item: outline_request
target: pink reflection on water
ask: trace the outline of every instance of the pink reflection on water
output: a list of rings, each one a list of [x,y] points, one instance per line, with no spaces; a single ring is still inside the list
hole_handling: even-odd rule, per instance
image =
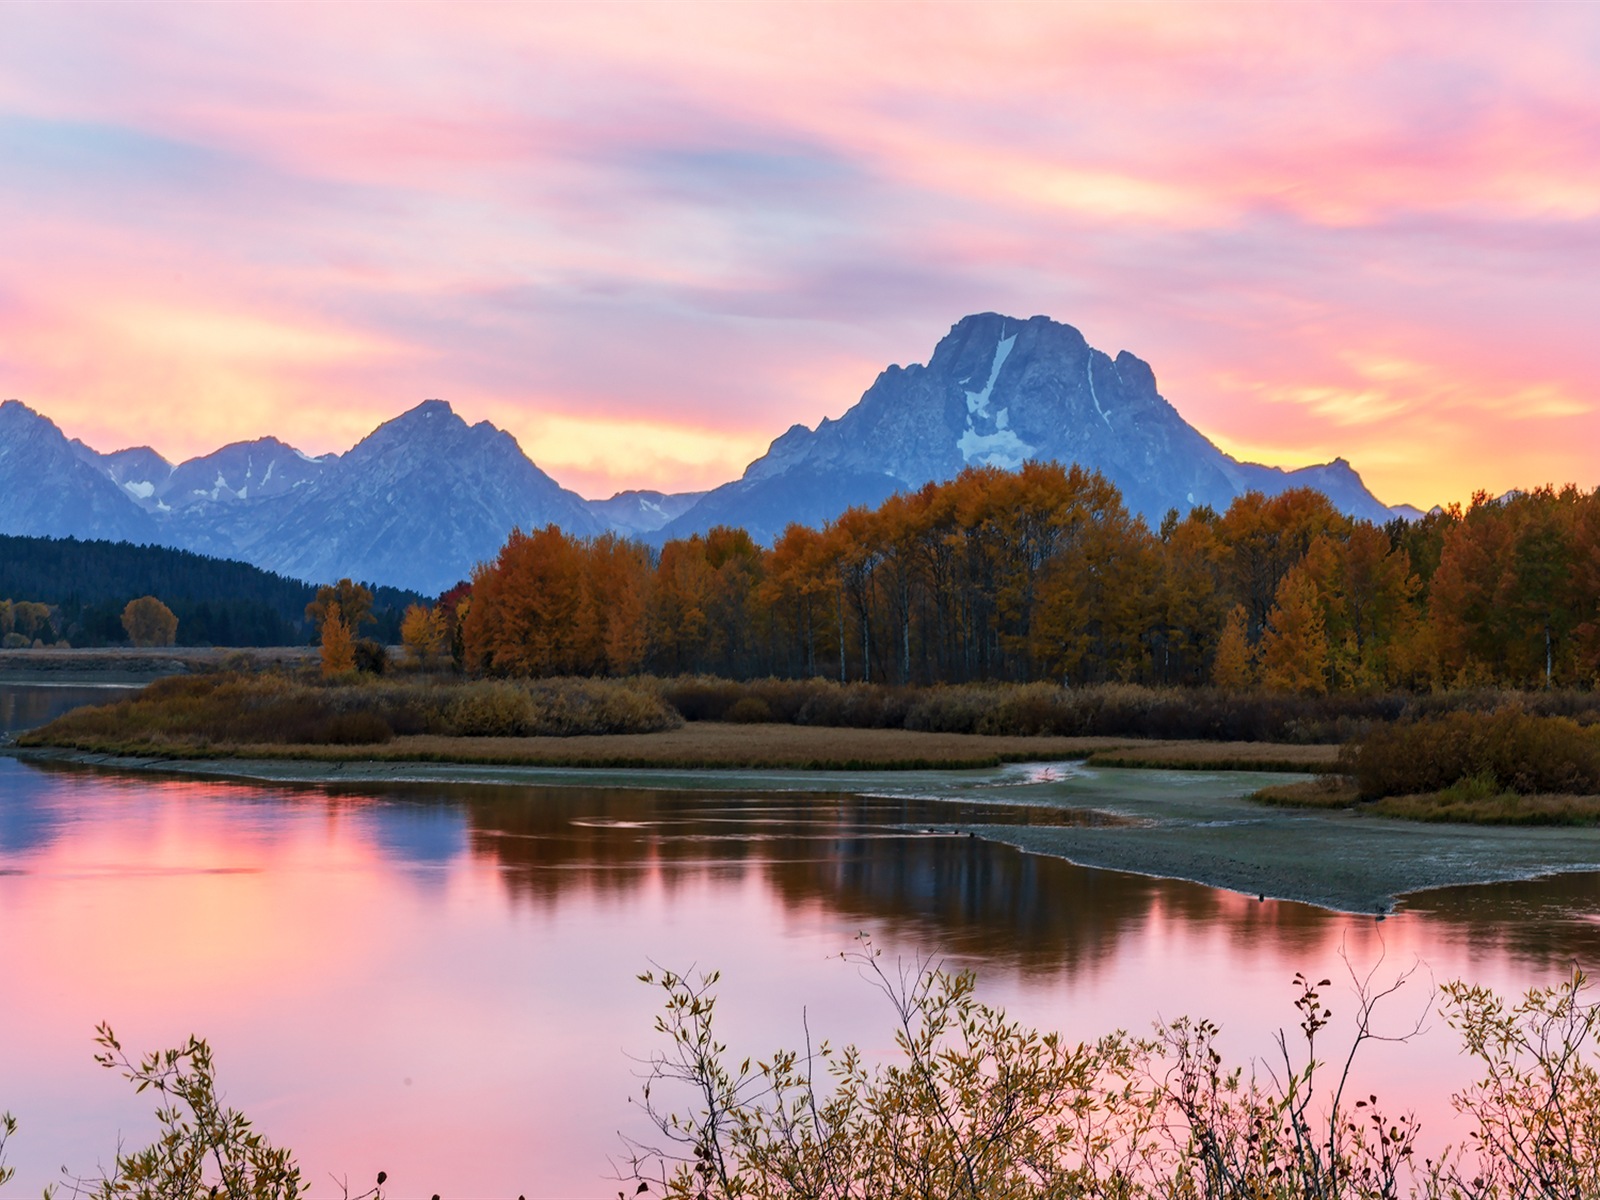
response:
[[[336,1193],[329,1172],[360,1186],[387,1169],[393,1195],[609,1196],[604,1175],[621,1127],[638,1131],[632,1056],[649,1051],[656,996],[633,979],[651,964],[723,969],[722,1033],[740,1055],[801,1043],[805,1032],[889,1052],[888,1012],[839,954],[865,929],[892,958],[930,957],[979,970],[982,995],[1027,1021],[1084,1038],[1189,1012],[1219,1019],[1237,1056],[1267,1056],[1271,1030],[1293,1026],[1291,975],[1332,976],[1328,997],[1341,1020],[1350,1010],[1340,949],[1362,971],[1383,957],[1382,973],[1427,964],[1385,1015],[1394,1030],[1410,1023],[1434,978],[1462,975],[1512,992],[1563,977],[1568,949],[1593,947],[1594,930],[1494,937],[1488,918],[1457,915],[1449,897],[1381,923],[1181,884],[1080,869],[969,839],[888,836],[867,806],[775,799],[753,829],[728,823],[730,798],[551,789],[393,789],[394,797],[40,771],[0,759],[0,917],[11,980],[0,995],[0,1102],[24,1122],[11,1150],[19,1193],[43,1185],[63,1162],[82,1172],[152,1132],[146,1104],[90,1061],[93,1025],[108,1019],[131,1050],[174,1045],[194,1031],[211,1039],[227,1094],[274,1141],[295,1147],[320,1193]],[[1358,1064],[1358,1087],[1420,1112],[1430,1133],[1450,1127],[1441,1097],[1470,1078],[1447,1032],[1437,1029],[1403,1046],[1378,1047]]]

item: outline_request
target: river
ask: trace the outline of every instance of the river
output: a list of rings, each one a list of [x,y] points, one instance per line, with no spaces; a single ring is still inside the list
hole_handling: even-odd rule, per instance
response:
[[[1083,1038],[1189,1012],[1219,1019],[1240,1058],[1269,1053],[1271,1031],[1294,1025],[1292,974],[1331,975],[1335,1014],[1349,1015],[1347,958],[1360,970],[1421,969],[1381,1015],[1386,1029],[1411,1025],[1437,982],[1459,976],[1515,992],[1600,961],[1600,876],[1590,874],[1422,892],[1383,920],[1073,864],[959,832],[964,806],[981,805],[987,824],[1100,819],[1006,800],[1008,787],[1075,771],[1070,765],[919,774],[914,788],[865,774],[805,787],[794,776],[721,778],[714,789],[641,775],[636,786],[581,787],[554,775],[547,784],[266,784],[0,761],[0,1104],[22,1123],[8,1150],[15,1194],[34,1194],[65,1165],[82,1174],[151,1136],[150,1102],[92,1061],[95,1023],[109,1020],[131,1052],[178,1044],[192,1032],[210,1039],[225,1094],[273,1141],[296,1148],[318,1195],[339,1195],[333,1175],[360,1192],[382,1168],[392,1196],[613,1197],[620,1186],[606,1178],[623,1130],[638,1133],[636,1058],[651,1051],[656,995],[634,978],[652,965],[722,970],[722,1033],[741,1055],[802,1043],[806,1030],[879,1053],[891,1047],[889,1010],[840,954],[864,931],[891,961],[933,960],[978,971],[981,995],[1028,1021]],[[1438,1018],[1408,1043],[1375,1047],[1358,1063],[1361,1085],[1419,1111],[1436,1136],[1450,1127],[1445,1096],[1470,1076]],[[102,692],[0,686],[0,720],[15,729]],[[1141,772],[1100,772],[1098,787],[1141,786]],[[1225,786],[1198,775],[1188,788]]]

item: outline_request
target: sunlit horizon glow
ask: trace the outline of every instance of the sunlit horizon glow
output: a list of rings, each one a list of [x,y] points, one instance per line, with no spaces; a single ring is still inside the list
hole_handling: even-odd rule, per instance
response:
[[[312,454],[338,451],[427,397],[507,429],[558,482],[596,498],[624,488],[702,489],[735,477],[789,426],[841,415],[890,363],[924,362],[949,326],[972,311],[1043,314],[1078,327],[1095,347],[1145,358],[1176,409],[1224,450],[1289,468],[1344,456],[1384,502],[1430,504],[1546,483],[1600,485],[1600,338],[1600,12],[1584,5],[682,5],[11,6],[0,42],[0,251],[0,398],[17,397],[101,451],[148,443],[174,461],[271,433]]]

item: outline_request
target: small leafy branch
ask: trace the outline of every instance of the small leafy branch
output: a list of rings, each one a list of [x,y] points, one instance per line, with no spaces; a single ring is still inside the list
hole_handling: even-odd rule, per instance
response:
[[[10,1137],[15,1134],[17,1127],[16,1119],[8,1112],[0,1113],[0,1185],[4,1184],[14,1175],[14,1169],[5,1165],[5,1146]]]
[[[134,1083],[136,1094],[154,1090],[161,1098],[155,1113],[161,1130],[155,1141],[140,1151],[125,1154],[119,1146],[113,1170],[97,1178],[69,1177],[65,1186],[73,1200],[293,1200],[305,1193],[306,1184],[290,1150],[272,1146],[242,1113],[220,1103],[211,1049],[205,1040],[192,1036],[184,1046],[150,1053],[135,1061],[128,1056],[108,1024],[100,1024],[96,1029],[97,1062]],[[381,1190],[387,1176],[379,1171],[374,1188],[352,1198],[347,1185],[341,1185],[344,1200],[384,1200]],[[46,1200],[55,1195],[55,1188],[45,1189]],[[7,1133],[15,1128],[7,1117]]]
[[[1354,1058],[1369,1043],[1404,1042],[1422,1031],[1427,1013],[1394,1034],[1379,1032],[1374,1017],[1415,976],[1415,966],[1384,984],[1350,967],[1356,1032],[1333,1069],[1318,1056],[1333,1013],[1324,996],[1332,981],[1296,975],[1298,1032],[1276,1037],[1276,1062],[1247,1070],[1224,1063],[1213,1022],[1186,1018],[1158,1025],[1152,1040],[1118,1034],[1078,1046],[1022,1026],[976,998],[974,976],[923,963],[890,974],[869,941],[846,955],[888,1001],[896,1026],[896,1060],[870,1066],[856,1048],[811,1044],[734,1064],[715,1032],[717,973],[689,977],[660,969],[640,977],[665,995],[656,1027],[667,1047],[646,1059],[640,1104],[661,1138],[657,1145],[630,1140],[620,1177],[640,1193],[683,1200],[849,1200],[886,1197],[1043,1198],[1108,1197],[1120,1200],[1591,1200],[1600,1194],[1600,1083],[1591,1052],[1600,1017],[1580,974],[1563,986],[1534,992],[1510,1009],[1487,990],[1451,983],[1444,990],[1447,1019],[1485,1069],[1484,1081],[1453,1101],[1476,1126],[1468,1144],[1419,1163],[1414,1116],[1386,1117],[1374,1095],[1347,1101]],[[686,1088],[695,1100],[685,1109],[666,1105]]]

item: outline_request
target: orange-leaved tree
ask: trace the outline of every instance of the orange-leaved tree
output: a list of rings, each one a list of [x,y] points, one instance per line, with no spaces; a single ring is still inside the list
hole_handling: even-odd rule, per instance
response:
[[[139,647],[173,646],[179,620],[171,609],[156,597],[147,595],[128,602],[123,611],[121,621],[132,645]]]
[[[323,610],[321,617],[321,671],[324,677],[336,676],[356,670],[354,637],[338,603],[334,601]]]

